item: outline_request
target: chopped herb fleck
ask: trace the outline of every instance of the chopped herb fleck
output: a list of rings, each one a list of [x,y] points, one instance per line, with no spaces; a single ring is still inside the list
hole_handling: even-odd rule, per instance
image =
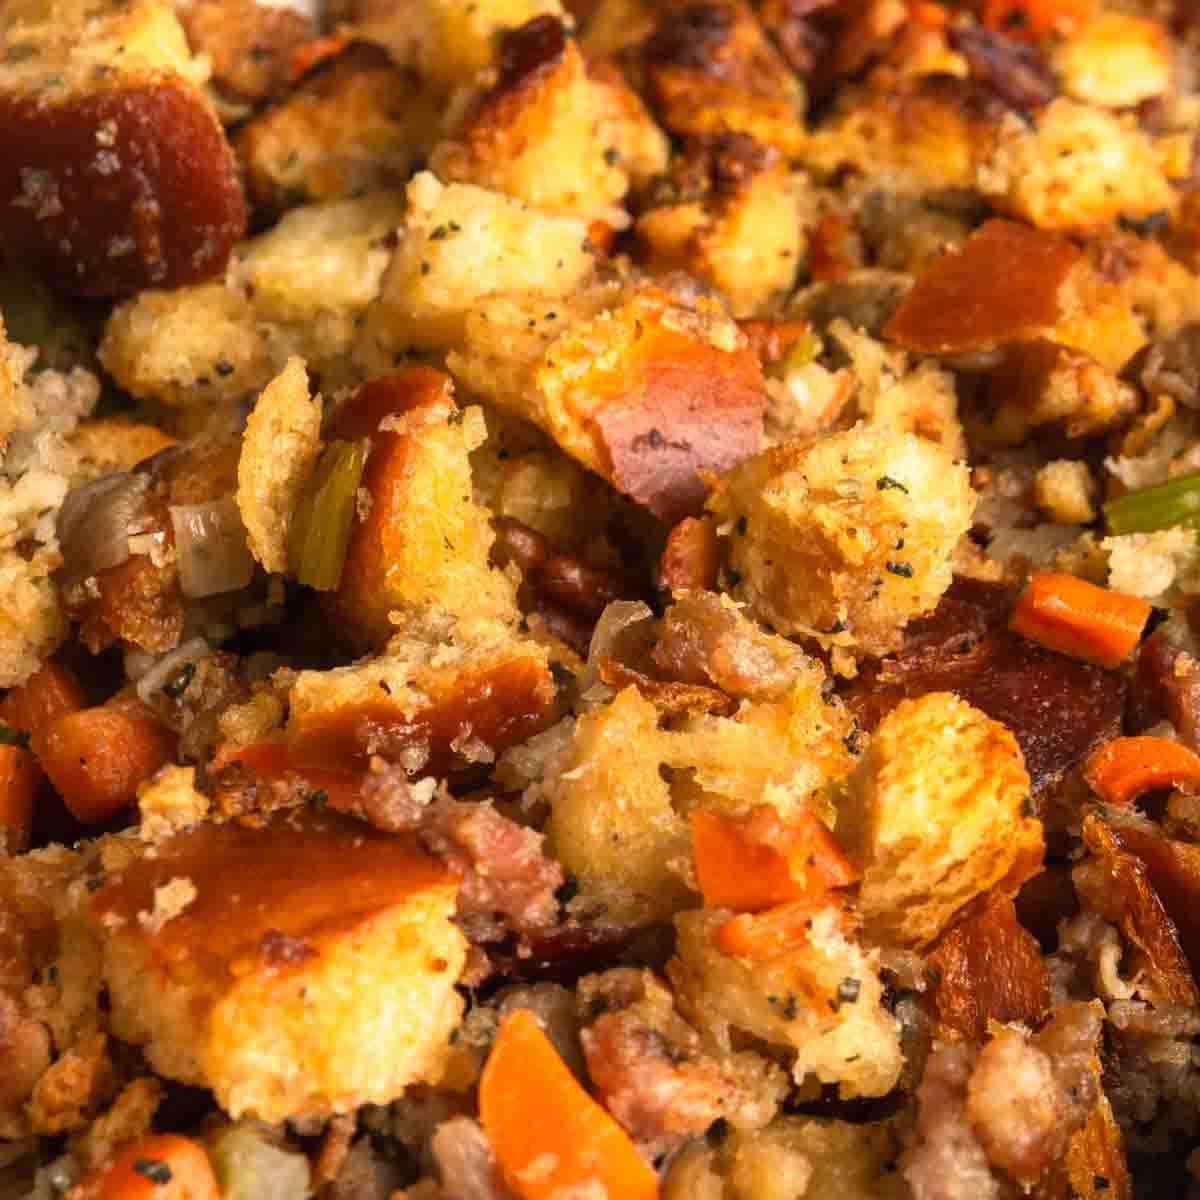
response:
[[[447,417],[447,424],[451,426],[457,426],[462,424],[465,415],[463,410],[455,408]]]
[[[731,568],[727,568],[725,573],[727,587],[732,588],[738,586],[742,579],[741,573]]]
[[[13,745],[24,749],[28,749],[30,737],[29,733],[14,728],[0,721],[0,745]]]
[[[912,578],[914,573],[912,565],[905,562],[899,562],[887,561],[884,568],[891,574],[904,578]]]
[[[748,526],[748,520],[746,516],[742,515],[737,520],[735,524],[735,531],[739,536],[743,536],[746,534]]]
[[[222,358],[217,360],[214,365],[214,369],[219,377],[227,377],[233,374],[235,369],[234,365],[228,361]]]
[[[862,749],[862,733],[856,724],[843,740],[846,750],[853,755],[857,755],[861,753]]]
[[[85,886],[89,892],[94,892],[98,890],[104,885],[105,879],[104,875],[100,874],[87,879]]]
[[[430,274],[432,268],[429,262],[423,260],[420,265],[420,272],[422,276],[426,276]]]
[[[904,484],[889,476],[883,475],[876,479],[876,488],[881,491],[892,489],[908,494],[908,489]]]
[[[187,662],[169,678],[162,688],[163,693],[171,700],[179,700],[186,691],[195,675],[197,666],[192,662]]]
[[[437,225],[431,232],[429,236],[430,240],[443,240],[448,236],[449,231],[446,225]]]
[[[164,1161],[158,1159],[144,1158],[139,1158],[134,1161],[133,1168],[135,1172],[142,1175],[158,1185],[164,1185],[172,1181],[173,1175],[169,1165]]]
[[[604,161],[609,165],[615,165],[619,158],[618,151],[613,147],[607,147],[603,153]]]
[[[848,1004],[856,1002],[860,993],[861,984],[859,979],[852,977],[846,977],[838,984],[838,998],[840,1002]]]

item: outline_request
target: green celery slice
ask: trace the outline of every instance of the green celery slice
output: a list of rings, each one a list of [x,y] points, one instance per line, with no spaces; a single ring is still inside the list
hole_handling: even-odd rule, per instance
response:
[[[318,590],[326,591],[336,589],[340,580],[357,506],[357,496],[368,451],[368,442],[338,440],[330,443],[323,451],[312,474],[303,491],[293,518],[288,538],[288,557],[291,570],[300,583]]]
[[[1163,530],[1177,526],[1200,529],[1200,472],[1195,472],[1157,485],[1136,490],[1105,504],[1103,508],[1110,531],[1116,535]]]

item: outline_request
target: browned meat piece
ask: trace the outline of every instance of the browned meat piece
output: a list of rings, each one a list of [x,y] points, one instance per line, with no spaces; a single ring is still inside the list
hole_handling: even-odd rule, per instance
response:
[[[1075,869],[1073,879],[1084,903],[1120,926],[1124,935],[1137,951],[1139,959],[1160,1001],[1192,1006],[1200,1002],[1200,996],[1180,942],[1178,931],[1150,879],[1145,865],[1139,857],[1125,849],[1112,827],[1098,814],[1088,814],[1083,823],[1084,842],[1094,858]]]
[[[1186,324],[1168,339],[1153,344],[1146,354],[1140,380],[1147,392],[1153,395],[1165,393],[1189,408],[1200,408],[1200,322]]]
[[[992,1020],[1003,1023],[1016,1021],[1034,1027],[1050,1008],[1049,981],[1036,939],[1018,923],[1012,899],[995,891],[943,935],[929,954],[928,969],[931,985],[926,997],[937,1023],[935,1035],[942,1038],[956,1036],[972,1042],[983,1038]]]
[[[1131,720],[1137,730],[1147,728],[1165,715],[1174,725],[1183,740],[1194,748],[1200,745],[1200,640],[1186,621],[1176,616],[1155,630],[1141,645],[1131,689]]]
[[[377,827],[391,832],[414,831],[425,846],[459,876],[458,913],[475,941],[500,940],[508,930],[522,934],[545,930],[558,919],[559,905],[555,893],[565,880],[562,867],[544,854],[541,835],[501,815],[490,803],[457,801],[445,793],[434,798],[432,792],[410,783],[404,771],[376,764],[363,786],[361,816]]]
[[[675,1013],[671,993],[648,971],[621,968],[581,981],[579,993],[583,1013],[601,1013],[580,1033],[589,1076],[604,1103],[647,1152],[657,1156],[677,1146],[686,1137],[700,1136],[717,1120],[759,1104],[752,1084],[761,1083],[745,1060],[723,1062],[704,1051],[699,1033]]]
[[[217,119],[197,88],[168,79],[83,93],[57,104],[40,95],[0,94],[0,240],[6,256],[21,261],[65,291],[86,297],[107,298],[149,287],[174,287],[204,279],[223,269],[232,245],[246,231],[245,207],[233,156]]]
[[[787,640],[767,634],[732,607],[726,607],[716,593],[697,591],[682,597],[668,609],[658,627],[658,636],[650,655],[651,665],[662,678],[692,684],[714,686],[732,697],[765,700],[777,698],[790,688],[806,659],[802,651]]]
[[[950,690],[1013,731],[1021,747],[1035,796],[1056,782],[1098,743],[1120,734],[1126,684],[1118,675],[1044,649],[1006,630],[1004,623],[1013,595],[1000,585],[956,579],[933,614],[908,625],[904,646],[894,656],[865,664],[845,699],[862,726],[869,731],[901,700],[940,690]]]

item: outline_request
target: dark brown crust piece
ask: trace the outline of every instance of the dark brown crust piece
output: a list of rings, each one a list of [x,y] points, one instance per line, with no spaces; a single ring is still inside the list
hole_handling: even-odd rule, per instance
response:
[[[58,103],[32,96],[0,94],[0,250],[65,291],[88,298],[111,298],[149,287],[172,287],[197,282],[223,270],[233,243],[246,231],[246,211],[232,153],[214,113],[197,89],[176,78],[107,87]]]
[[[1037,941],[1018,923],[1012,899],[995,891],[940,937],[929,955],[927,1000],[935,1019],[936,1038],[958,1037],[968,1041],[982,1041],[991,1021],[1006,1023],[1016,1021],[1035,1027],[1050,1009],[1049,981]]]
[[[901,651],[887,659],[863,663],[859,677],[844,698],[862,727],[870,732],[900,700],[943,690],[950,690],[1012,730],[1023,753],[1034,796],[1048,788],[1085,757],[1096,744],[1120,734],[1126,687],[1123,677],[1042,648],[1010,632],[1003,626],[1014,595],[1004,586],[960,579],[954,582],[933,614],[909,624]],[[1073,714],[1069,722],[1061,718],[1065,712]]]

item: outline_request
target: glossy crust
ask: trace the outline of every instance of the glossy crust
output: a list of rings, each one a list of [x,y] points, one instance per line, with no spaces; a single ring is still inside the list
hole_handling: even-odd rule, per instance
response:
[[[114,297],[145,287],[173,287],[203,279],[223,269],[232,245],[245,230],[246,212],[232,154],[215,116],[197,88],[176,78],[123,82],[56,101],[24,94],[0,93],[0,245],[66,292],[93,298]]]

